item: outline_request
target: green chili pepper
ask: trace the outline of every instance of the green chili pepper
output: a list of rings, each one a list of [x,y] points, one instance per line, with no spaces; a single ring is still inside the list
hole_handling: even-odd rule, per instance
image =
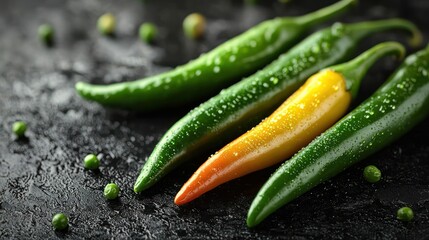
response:
[[[364,175],[365,180],[371,183],[373,183],[378,182],[381,178],[381,172],[377,167],[373,165],[368,165],[370,166],[365,167],[363,173],[363,177]]]
[[[421,39],[418,29],[410,22],[399,19],[385,20],[352,24],[337,24],[313,34],[293,48],[288,52],[262,70],[223,91],[218,95],[194,109],[170,128],[157,145],[145,164],[134,186],[134,192],[140,192],[152,185],[168,172],[183,162],[192,158],[195,154],[204,150],[209,147],[217,147],[237,137],[255,125],[275,109],[306,80],[313,74],[319,70],[339,62],[348,57],[360,40],[369,34],[389,29],[404,29],[410,31],[414,34],[414,39]]]
[[[228,41],[209,52],[186,64],[164,73],[139,80],[102,86],[79,82],[75,86],[78,93],[85,99],[95,101],[106,106],[145,111],[179,106],[203,100],[215,94],[221,89],[230,85],[244,76],[253,72],[269,63],[292,46],[312,27],[346,11],[357,0],[343,0],[328,7],[303,16],[290,18],[278,18],[264,22],[244,33]]]
[[[263,186],[253,201],[248,213],[247,226],[252,227],[258,224],[277,209],[308,191],[312,188],[336,175],[354,164],[386,146],[403,135],[419,122],[426,118],[429,113],[429,45],[426,49],[408,57],[395,73],[372,96],[328,130],[304,148],[291,159],[283,164],[269,179]]]
[[[403,207],[399,209],[398,208],[397,215],[397,219],[402,221],[407,222],[411,221],[414,217],[414,215],[413,210],[409,207]]]
[[[53,226],[55,230],[60,230],[58,231],[65,230],[68,226],[68,219],[66,215],[62,213],[59,213],[55,215],[54,216],[52,219],[52,226]]]

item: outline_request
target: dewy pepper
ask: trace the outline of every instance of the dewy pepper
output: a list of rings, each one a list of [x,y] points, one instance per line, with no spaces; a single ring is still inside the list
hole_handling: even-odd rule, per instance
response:
[[[353,60],[343,64],[327,68],[310,77],[302,87],[288,98],[276,111],[254,128],[224,147],[208,159],[193,175],[185,184],[175,198],[175,203],[181,205],[193,200],[208,191],[226,182],[252,172],[266,168],[287,159],[340,119],[346,112],[352,100],[357,94],[361,80],[375,61],[386,55],[395,54],[403,57],[405,50],[402,45],[394,42],[380,44],[365,52]]]
[[[416,42],[421,39],[418,29],[409,21],[398,19],[384,20],[351,24],[336,24],[313,34],[263,69],[234,85],[224,90],[219,94],[191,111],[170,128],[157,145],[145,164],[134,186],[134,191],[138,193],[151,186],[167,173],[185,161],[191,159],[197,154],[204,151],[219,147],[239,136],[271,113],[306,80],[320,69],[330,66],[344,60],[352,53],[354,48],[361,39],[371,34],[390,29],[402,29],[413,33]]]
[[[368,99],[331,128],[314,140],[291,159],[283,164],[268,180],[263,186],[253,201],[247,216],[247,226],[252,227],[258,224],[272,213],[284,205],[308,191],[317,185],[329,179],[356,163],[388,145],[406,133],[418,123],[426,118],[429,113],[429,45],[426,49],[408,57],[383,86],[382,86]]]
[[[209,52],[186,64],[164,73],[131,82],[118,83],[107,85],[94,85],[82,82],[78,82],[75,87],[79,95],[88,100],[95,101],[105,106],[136,110],[147,111],[174,107],[200,101],[214,95],[223,88],[229,86],[244,76],[254,72],[272,61],[291,47],[313,26],[332,18],[346,11],[357,0],[343,0],[328,7],[300,17],[278,18],[266,21],[258,25],[244,33],[228,41]]]

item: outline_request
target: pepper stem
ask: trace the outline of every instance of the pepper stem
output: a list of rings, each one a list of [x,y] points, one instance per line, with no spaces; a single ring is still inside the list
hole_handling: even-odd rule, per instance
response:
[[[412,22],[402,19],[395,18],[391,19],[374,21],[362,22],[348,25],[348,34],[357,39],[360,39],[374,33],[386,30],[399,28],[410,32],[411,36],[408,40],[409,45],[414,48],[419,47],[422,43],[423,39],[421,31]]]
[[[305,15],[298,17],[295,18],[298,23],[305,26],[310,26],[318,24],[322,22],[324,22],[330,19],[334,16],[339,15],[346,11],[352,6],[357,4],[358,0],[343,0],[329,6]]]
[[[381,43],[371,48],[352,60],[348,62],[338,65],[331,67],[331,69],[343,75],[345,79],[346,83],[347,89],[351,94],[353,99],[356,97],[361,81],[366,74],[369,69],[376,61],[385,56],[395,54],[401,60],[405,55],[405,48],[400,44],[396,42],[384,42],[386,43]]]

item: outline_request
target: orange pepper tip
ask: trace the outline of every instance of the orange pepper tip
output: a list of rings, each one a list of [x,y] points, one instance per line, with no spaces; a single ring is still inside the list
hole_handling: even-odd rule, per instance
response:
[[[187,197],[188,194],[186,194],[185,189],[186,186],[183,186],[180,191],[176,194],[174,201],[175,204],[179,206],[182,205],[183,205],[189,202],[190,201]]]
[[[203,192],[196,186],[195,187],[195,182],[191,181],[188,181],[181,189],[177,194],[174,201],[176,205],[183,205],[192,201],[200,196]]]

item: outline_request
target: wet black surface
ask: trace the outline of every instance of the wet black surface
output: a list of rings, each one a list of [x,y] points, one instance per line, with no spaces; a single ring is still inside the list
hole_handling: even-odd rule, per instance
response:
[[[173,204],[174,195],[199,164],[197,159],[167,177],[152,189],[137,197],[133,192],[132,186],[140,168],[163,133],[192,106],[172,112],[144,114],[107,110],[95,104],[85,102],[75,95],[73,87],[76,81],[101,82],[105,83],[129,80],[163,71],[175,65],[183,63],[261,21],[276,16],[301,14],[333,2],[303,0],[284,5],[270,1],[255,7],[244,6],[240,1],[147,1],[146,5],[136,0],[121,1],[105,0],[89,1],[85,0],[51,1],[5,0],[0,9],[0,123],[0,239],[91,238],[173,238],[225,238],[352,239],[426,239],[429,235],[429,127],[427,119],[408,134],[387,148],[306,194],[280,210],[255,229],[249,229],[244,225],[247,210],[255,194],[274,168],[254,174],[224,185],[186,206],[179,208]],[[425,32],[427,42],[429,2],[425,1],[365,1],[342,20],[349,21],[387,17],[406,17],[416,22]],[[185,39],[181,33],[181,20],[192,11],[199,11],[208,17],[208,33],[203,41],[195,42]],[[360,100],[369,95],[389,74],[397,64],[392,61],[384,61],[371,71],[364,83]],[[113,12],[118,18],[118,32],[115,38],[100,37],[95,28],[97,17],[108,11]],[[148,20],[157,23],[160,28],[160,36],[156,46],[146,46],[135,37],[140,22]],[[42,47],[36,36],[37,26],[46,22],[53,24],[56,31],[55,46],[51,48]],[[363,168],[368,164],[376,164],[383,172],[383,180],[376,184],[366,183],[361,176]],[[62,211],[70,217],[70,228],[65,234],[53,231],[50,222],[53,215]],[[102,162],[99,173],[84,171],[81,161],[85,154],[97,152]],[[119,201],[107,202],[102,195],[103,186],[111,181],[116,182],[122,189]],[[411,205],[415,212],[415,221],[405,224],[395,219],[396,210],[403,205]],[[25,120],[29,126],[26,139],[16,140],[9,129],[15,120]],[[361,45],[362,50],[382,40],[405,40],[392,33],[375,36]]]

